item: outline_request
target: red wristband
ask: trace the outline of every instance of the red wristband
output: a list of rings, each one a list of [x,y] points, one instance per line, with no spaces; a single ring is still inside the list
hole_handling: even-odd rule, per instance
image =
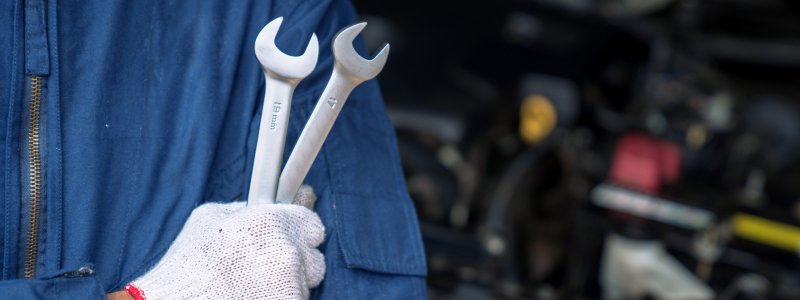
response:
[[[147,300],[143,291],[137,287],[131,284],[129,284],[124,287],[125,291],[129,294],[136,300]]]

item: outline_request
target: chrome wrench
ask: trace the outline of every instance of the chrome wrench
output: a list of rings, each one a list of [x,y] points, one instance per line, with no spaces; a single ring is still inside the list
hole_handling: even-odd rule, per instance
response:
[[[390,47],[386,43],[371,61],[363,58],[353,48],[352,42],[365,26],[367,22],[361,22],[349,26],[339,31],[333,39],[332,46],[334,61],[334,68],[330,79],[299,138],[297,143],[279,179],[277,194],[277,201],[281,203],[291,203],[303,181],[333,125],[347,98],[353,89],[363,82],[373,78],[380,73],[388,57]]]
[[[284,17],[279,17],[272,21],[263,28],[257,37],[255,43],[255,53],[262,67],[266,80],[266,86],[264,102],[248,198],[248,205],[258,205],[274,203],[281,166],[293,91],[299,82],[311,73],[315,67],[318,57],[319,47],[316,35],[312,35],[304,54],[300,56],[289,56],[280,51],[275,44],[275,38]]]

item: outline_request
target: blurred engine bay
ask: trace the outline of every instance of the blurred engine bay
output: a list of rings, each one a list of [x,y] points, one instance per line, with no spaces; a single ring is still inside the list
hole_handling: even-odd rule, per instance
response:
[[[385,41],[392,43],[392,54],[380,78],[389,116],[395,125],[408,188],[416,206],[428,258],[430,299],[800,299],[800,28],[800,2],[775,0],[532,0],[479,2],[406,0],[385,2],[357,0],[353,2],[368,25],[363,36],[371,54]]]

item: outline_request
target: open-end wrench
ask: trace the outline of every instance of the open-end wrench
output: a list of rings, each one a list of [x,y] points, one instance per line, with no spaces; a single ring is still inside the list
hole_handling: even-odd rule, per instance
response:
[[[274,203],[281,166],[293,91],[299,82],[313,71],[317,63],[319,47],[316,35],[312,35],[304,54],[300,56],[289,56],[280,51],[275,44],[275,38],[284,17],[279,17],[265,26],[258,35],[255,42],[255,53],[261,65],[266,78],[266,88],[252,176],[248,199],[248,205],[257,205]]]
[[[381,71],[388,57],[390,47],[386,43],[377,55],[371,60],[363,59],[353,48],[353,41],[366,25],[366,21],[349,26],[339,31],[334,38],[332,45],[334,61],[334,69],[331,77],[297,142],[279,179],[277,195],[277,201],[281,203],[291,203],[303,181],[351,91],[357,86],[363,82],[373,78]]]

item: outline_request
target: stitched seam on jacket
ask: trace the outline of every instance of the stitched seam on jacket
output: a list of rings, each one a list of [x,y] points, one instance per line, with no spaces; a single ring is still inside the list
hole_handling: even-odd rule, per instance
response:
[[[60,149],[62,149],[61,138],[61,131],[62,133],[61,122],[60,88],[59,81],[60,77],[57,34],[48,37],[48,44],[52,47],[53,54],[50,60],[53,64],[53,68],[50,70],[52,74],[52,79],[48,88],[48,94],[52,99],[56,99],[55,104],[56,108],[53,113],[56,130],[54,134],[56,135],[55,146],[58,156],[55,163],[59,172],[55,176],[52,174],[58,182],[56,185],[58,189],[57,193],[58,197],[59,205],[57,213],[60,215],[63,211],[63,163]],[[59,217],[57,221],[58,223],[56,230],[57,235],[52,243],[58,243],[58,249],[53,255],[55,262],[53,269],[61,269],[61,258],[60,254],[62,245],[61,241],[63,225],[63,218]],[[57,8],[53,7],[49,13],[49,20],[50,32],[57,33],[57,15],[54,10]],[[50,3],[47,4],[49,10]],[[53,42],[49,41],[52,37]]]
[[[19,20],[21,8],[23,1],[17,1],[14,10],[14,30],[12,46],[12,50],[13,56],[11,68],[11,87],[9,93],[10,104],[7,119],[7,124],[15,118],[11,117],[15,110],[14,100],[16,91],[15,87],[19,85],[16,81],[19,79],[16,72],[18,68],[19,61],[18,58],[19,54],[18,47],[14,47],[19,39]],[[7,208],[10,204],[6,202],[5,216],[4,251],[3,273],[1,277],[5,280],[11,278],[6,273],[5,268],[10,264],[9,259],[11,246],[16,247],[16,245],[9,246],[11,234],[10,229],[10,218],[11,210]],[[12,169],[8,164],[11,160],[11,152],[8,146],[12,144],[12,126],[7,126],[6,138],[5,167],[5,185],[4,190],[6,195],[5,199],[11,199],[10,178],[10,170]],[[18,210],[12,213],[18,213]],[[14,234],[19,234],[15,232]]]
[[[55,278],[54,280],[53,278],[53,282],[56,299],[61,299],[58,285],[59,278]]]
[[[341,238],[337,233],[337,237],[339,246],[339,250],[342,252],[341,259],[340,263],[344,264],[345,268],[338,268],[343,271],[340,273],[343,274],[343,280],[345,284],[339,286],[344,286],[343,292],[341,294],[344,294],[344,299],[353,299],[350,296],[350,288],[348,287],[354,286],[349,282],[351,281],[350,276],[350,271],[351,273],[350,267],[347,263],[347,260],[346,260]],[[340,293],[337,293],[336,296],[340,299]]]
[[[133,163],[134,168],[140,165],[139,161],[140,159],[141,141],[143,136],[144,126],[139,127],[140,132],[137,138],[137,144],[134,156]],[[121,275],[122,271],[122,262],[125,255],[124,253],[120,253],[118,261],[116,276],[118,279]],[[119,248],[121,252],[125,250],[128,230],[124,230],[122,236],[121,242],[119,244]],[[144,114],[144,110],[139,110],[139,122],[135,124],[143,124]],[[154,5],[151,9],[151,13],[150,17],[153,21],[155,18],[157,6]],[[125,201],[125,207],[123,211],[130,211],[130,205],[132,201]],[[152,42],[148,42],[147,51],[152,52]],[[130,225],[133,223],[133,219],[125,224],[127,226],[121,227],[130,229]],[[146,107],[150,97],[148,94],[144,99],[144,104]],[[152,35],[154,28],[154,24],[150,23],[150,32]],[[134,174],[132,174],[133,179],[138,177]],[[131,193],[128,193],[127,197],[131,197]],[[137,186],[135,183],[133,186]],[[141,176],[140,172],[139,176]]]
[[[415,247],[413,255],[413,259],[422,261],[425,265],[426,272],[427,274],[427,264],[424,257],[420,258],[417,254],[421,253],[425,253],[420,230],[416,230],[416,231],[412,233],[414,237],[418,239],[419,243],[413,243]],[[417,223],[417,228],[419,223],[417,216],[412,216],[413,211],[410,211],[407,206],[405,206],[403,212],[405,215],[407,220],[412,220]],[[406,200],[412,201],[409,196]],[[413,203],[412,208],[413,210]]]

